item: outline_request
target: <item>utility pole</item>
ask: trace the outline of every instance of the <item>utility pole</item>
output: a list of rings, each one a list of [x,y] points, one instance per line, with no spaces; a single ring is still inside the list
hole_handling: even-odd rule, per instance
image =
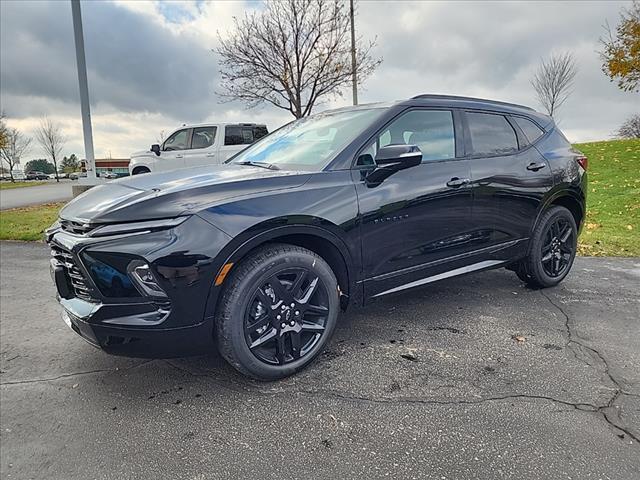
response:
[[[83,131],[85,154],[85,165],[87,172],[87,181],[96,180],[94,151],[93,144],[88,87],[83,32],[81,15],[80,0],[71,0],[74,34],[80,97]]]
[[[351,49],[352,71],[352,78],[353,100],[353,105],[358,105],[357,86],[356,61],[355,31],[354,18],[354,0],[350,0],[350,11],[351,33]]]

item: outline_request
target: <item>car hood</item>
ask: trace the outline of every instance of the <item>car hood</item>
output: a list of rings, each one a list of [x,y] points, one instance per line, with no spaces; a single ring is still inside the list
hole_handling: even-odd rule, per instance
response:
[[[133,152],[130,156],[130,158],[142,157],[147,156],[155,155],[154,153],[149,150],[141,150],[143,151],[139,151]]]
[[[61,210],[60,215],[62,219],[94,224],[101,223],[116,223],[174,217],[194,213],[232,198],[281,189],[294,188],[303,184],[309,179],[311,173],[279,170],[270,170],[258,167],[227,164],[138,175],[124,178],[94,187],[75,198]]]

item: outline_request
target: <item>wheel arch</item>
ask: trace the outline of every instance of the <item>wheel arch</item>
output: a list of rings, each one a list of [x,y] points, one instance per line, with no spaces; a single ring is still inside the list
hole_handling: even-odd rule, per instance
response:
[[[559,196],[552,201],[549,207],[554,206],[562,206],[568,209],[571,213],[574,218],[577,227],[579,232],[581,230],[584,219],[585,213],[581,204],[578,200],[571,195],[568,194]]]
[[[291,225],[277,227],[252,235],[247,239],[241,240],[223,253],[224,260],[220,261],[220,268],[216,273],[216,279],[226,265],[231,264],[235,265],[253,251],[270,243],[285,243],[300,246],[316,253],[328,263],[336,276],[341,295],[341,306],[344,310],[352,299],[360,298],[355,281],[357,268],[354,264],[350,253],[344,241],[334,233],[324,228],[313,225]],[[207,315],[213,315],[221,292],[225,284],[224,280],[220,285],[212,284],[207,307]],[[232,266],[228,272],[234,271]]]
[[[136,164],[131,170],[131,174],[134,175],[135,175],[137,171],[142,170],[147,170],[145,171],[150,172],[152,171],[150,167],[148,165],[141,163],[140,164]]]
[[[574,218],[579,233],[581,231],[584,221],[586,213],[586,208],[584,200],[580,198],[577,194],[569,190],[560,190],[548,198],[543,204],[539,210],[535,221],[531,227],[531,232],[533,232],[543,213],[553,206],[561,206],[567,208],[571,213]]]

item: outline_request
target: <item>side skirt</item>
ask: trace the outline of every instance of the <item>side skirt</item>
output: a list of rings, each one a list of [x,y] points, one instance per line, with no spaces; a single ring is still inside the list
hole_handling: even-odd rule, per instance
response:
[[[444,279],[488,268],[507,263],[505,260],[485,260],[477,263],[462,267],[414,281],[395,287],[377,294],[372,297],[377,297],[411,288],[422,285],[438,281]]]

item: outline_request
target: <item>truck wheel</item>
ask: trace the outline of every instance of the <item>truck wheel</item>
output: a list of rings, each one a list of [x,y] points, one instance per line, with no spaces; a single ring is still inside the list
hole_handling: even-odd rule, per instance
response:
[[[231,365],[244,374],[262,381],[276,380],[291,375],[309,365],[328,342],[335,327],[339,311],[339,300],[337,280],[329,265],[318,255],[302,247],[285,244],[270,244],[252,253],[234,269],[222,294],[215,320],[218,346],[220,353]]]
[[[150,173],[150,171],[148,168],[144,167],[137,167],[133,170],[132,175],[136,175],[146,173]]]
[[[576,254],[577,246],[577,229],[574,217],[567,208],[555,205],[543,214],[534,230],[530,242],[528,256],[516,266],[515,271],[519,278],[530,286],[537,288],[544,288],[554,286],[561,282],[570,271]]]

